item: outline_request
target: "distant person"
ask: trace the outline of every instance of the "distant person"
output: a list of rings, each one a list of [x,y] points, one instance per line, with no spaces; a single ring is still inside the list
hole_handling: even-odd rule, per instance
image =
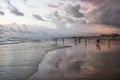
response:
[[[79,37],[78,42],[80,45],[81,40]]]
[[[75,38],[74,41],[77,42],[77,38]]]
[[[111,42],[111,38],[109,38],[108,41],[108,48],[112,47],[111,46],[110,44]]]
[[[97,40],[96,38],[96,47],[100,52],[101,48],[100,44],[101,40],[98,38]]]
[[[96,43],[96,47],[100,52],[101,48],[100,43]]]
[[[54,39],[55,44],[57,45],[57,39],[58,38]]]
[[[87,42],[87,39],[85,39],[85,42]]]
[[[85,48],[87,45],[87,39],[85,39]]]
[[[64,44],[64,38],[62,38],[63,46]]]
[[[96,39],[96,42],[99,43],[102,41],[100,39]]]
[[[76,39],[75,37],[74,42],[77,47],[77,38]]]

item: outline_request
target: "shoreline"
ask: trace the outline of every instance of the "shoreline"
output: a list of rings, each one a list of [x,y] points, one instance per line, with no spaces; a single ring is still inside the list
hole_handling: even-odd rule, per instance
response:
[[[8,80],[25,80],[31,76],[36,72],[37,72],[39,65],[42,61],[43,58],[44,60],[44,56],[51,51],[61,48],[64,48],[69,47],[71,46],[59,45],[55,45],[53,41],[44,41],[39,43],[29,42],[28,40],[28,42],[16,44],[10,44],[0,45],[0,56],[1,60],[0,63],[1,67],[0,70],[1,76],[0,74],[0,79],[5,80],[3,79]],[[7,72],[10,71],[10,73]],[[4,75],[3,73],[4,71]],[[2,61],[3,60],[5,61]]]
[[[35,72],[27,77],[26,80],[30,80],[31,77],[35,75],[39,71],[39,66],[42,62],[47,54],[49,54],[51,52],[55,51],[55,50],[58,50],[58,49],[65,49],[65,48],[68,48],[73,46],[65,46],[65,45],[56,45],[56,47],[54,47],[54,49],[51,49],[46,51],[45,55],[43,56],[43,58],[39,61],[39,63]],[[55,45],[52,45],[52,46],[55,46]]]

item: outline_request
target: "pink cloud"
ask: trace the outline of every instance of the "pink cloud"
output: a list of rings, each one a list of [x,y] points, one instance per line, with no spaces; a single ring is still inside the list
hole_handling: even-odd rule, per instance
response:
[[[49,4],[48,3],[48,7],[57,8],[59,8],[59,5]]]

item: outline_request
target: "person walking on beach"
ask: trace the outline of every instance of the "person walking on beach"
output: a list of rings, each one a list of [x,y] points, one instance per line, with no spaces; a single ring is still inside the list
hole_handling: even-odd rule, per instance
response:
[[[64,38],[62,38],[63,46],[64,44]]]
[[[74,40],[76,47],[77,45],[77,38],[75,38]]]
[[[57,46],[57,38],[55,38],[54,41]]]
[[[97,40],[96,38],[96,42],[99,43],[102,41],[98,38]]]
[[[80,45],[81,40],[82,39],[78,38],[78,42]]]
[[[87,37],[85,40],[85,48],[87,45]]]
[[[111,38],[109,38],[108,41],[108,48],[110,48]]]
[[[98,38],[96,40],[96,48],[100,51],[101,48],[100,45],[101,40]]]

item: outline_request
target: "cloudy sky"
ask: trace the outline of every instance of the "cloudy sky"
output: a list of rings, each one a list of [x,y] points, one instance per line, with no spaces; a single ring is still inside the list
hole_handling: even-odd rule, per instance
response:
[[[116,33],[114,32],[120,33],[120,7],[119,9],[120,0],[0,0],[0,33],[1,35],[6,34],[15,34],[22,33],[24,34],[28,32],[37,33],[48,34],[50,33],[51,35],[56,33],[60,35],[94,35],[104,33],[108,33],[106,34],[112,33]]]

